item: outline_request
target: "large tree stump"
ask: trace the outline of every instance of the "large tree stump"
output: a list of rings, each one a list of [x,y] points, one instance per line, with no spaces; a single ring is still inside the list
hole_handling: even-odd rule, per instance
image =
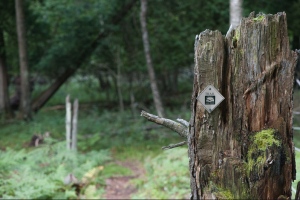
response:
[[[287,30],[286,13],[280,13],[273,15],[259,14],[255,16],[253,11],[248,18],[243,18],[236,29],[230,28],[225,37],[218,31],[207,30],[196,36],[195,47],[195,54],[194,85],[191,104],[192,112],[188,130],[187,137],[191,187],[191,199],[251,199],[255,198],[262,199],[273,199],[291,197],[291,181],[295,179],[296,172],[295,167],[295,158],[292,127],[292,114],[293,106],[292,97],[293,89],[294,69],[298,57],[297,53],[290,50]],[[200,93],[209,84],[218,89],[225,99],[213,112],[208,113],[196,98]],[[162,118],[156,119],[164,124]],[[148,120],[156,122],[150,119],[148,114]]]

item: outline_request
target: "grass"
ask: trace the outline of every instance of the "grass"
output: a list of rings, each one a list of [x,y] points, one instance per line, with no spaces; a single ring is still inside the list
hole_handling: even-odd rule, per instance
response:
[[[133,199],[148,199],[152,198],[157,199],[188,199],[189,194],[190,190],[189,186],[190,180],[189,176],[188,163],[187,148],[182,147],[166,151],[153,158],[149,158],[145,161],[145,165],[147,172],[145,179],[136,179],[132,181],[139,189],[138,193],[132,196]]]
[[[129,176],[133,174],[131,170],[127,168],[121,166],[113,163],[111,163],[107,165],[106,166],[103,170],[102,172],[103,176],[108,177],[112,177],[125,176]]]

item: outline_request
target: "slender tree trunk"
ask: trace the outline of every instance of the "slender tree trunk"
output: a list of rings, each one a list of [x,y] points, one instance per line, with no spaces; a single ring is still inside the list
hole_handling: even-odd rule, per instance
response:
[[[118,47],[117,54],[117,64],[116,62],[117,66],[117,72],[116,76],[117,82],[117,88],[119,103],[119,107],[122,114],[124,111],[124,107],[122,94],[121,89],[121,71],[120,66],[121,68],[120,52],[120,47]]]
[[[294,69],[300,53],[289,50],[289,41],[287,30],[286,14],[284,12],[273,15],[259,15],[255,17],[253,11],[248,18],[243,18],[240,25],[235,30],[231,28],[225,37],[218,31],[207,30],[196,36],[195,45],[195,55],[194,84],[191,107],[192,112],[189,124],[180,119],[178,123],[143,112],[141,115],[151,121],[168,127],[187,139],[190,175],[191,199],[286,199],[291,198],[291,181],[296,179],[295,156],[293,138],[292,120],[293,114],[293,85]],[[226,99],[209,114],[196,97],[208,86],[213,85]],[[186,144],[183,142],[165,148],[167,149]]]
[[[19,57],[20,68],[21,86],[21,95],[20,118],[26,120],[31,119],[31,105],[29,78],[28,60],[27,58],[26,43],[25,18],[23,8],[23,0],[15,0],[16,16],[17,31],[18,35]]]
[[[146,18],[147,6],[147,0],[141,0],[141,6],[140,19],[142,31],[144,48],[147,65],[148,69],[148,73],[150,78],[151,87],[153,96],[154,102],[156,109],[157,112],[160,117],[165,116],[163,105],[161,99],[157,85],[155,75],[154,69],[152,63],[150,51],[150,47],[148,35]]]
[[[76,99],[73,104],[73,110],[72,127],[72,150],[78,151],[77,150],[77,135],[78,119],[78,114],[79,104],[78,99]]]
[[[109,92],[110,85],[109,82],[109,78],[110,77],[106,76],[105,80],[102,74],[100,73],[96,76],[99,82],[99,85],[101,89],[105,91],[106,95],[106,101],[108,102],[110,101]]]
[[[234,28],[239,25],[239,23],[242,18],[243,8],[242,9],[243,0],[230,0],[230,23],[233,27]]]
[[[9,100],[8,83],[7,73],[6,66],[6,59],[5,48],[3,32],[0,28],[0,117],[4,116],[5,118],[9,119],[13,117],[13,114],[11,109]]]
[[[133,83],[133,76],[131,76],[129,82],[130,80],[130,90],[129,88],[130,92],[130,103],[132,115],[135,119],[136,108],[135,103],[135,99],[132,85]]]
[[[72,116],[71,113],[71,108],[70,95],[68,94],[66,98],[66,147],[67,149],[71,149],[71,133],[72,129],[71,126],[72,128],[71,121]]]

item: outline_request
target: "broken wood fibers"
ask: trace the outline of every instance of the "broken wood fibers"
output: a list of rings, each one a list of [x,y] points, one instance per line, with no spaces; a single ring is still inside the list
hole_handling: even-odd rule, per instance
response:
[[[298,57],[297,53],[289,49],[289,40],[287,32],[287,22],[285,12],[272,15],[265,15],[261,13],[254,17],[254,12],[247,17],[242,19],[239,26],[235,29],[230,28],[225,37],[218,31],[206,30],[195,37],[195,54],[194,85],[191,105],[192,113],[189,129],[188,140],[188,148],[191,185],[191,199],[242,198],[276,199],[283,195],[291,198],[291,181],[295,179],[296,172],[295,167],[295,157],[292,127],[292,111],[293,107],[292,96],[293,90],[294,68]],[[196,98],[208,84],[213,85],[226,98],[210,115]],[[264,147],[260,147],[256,142],[263,142]],[[259,135],[264,135],[260,139]]]

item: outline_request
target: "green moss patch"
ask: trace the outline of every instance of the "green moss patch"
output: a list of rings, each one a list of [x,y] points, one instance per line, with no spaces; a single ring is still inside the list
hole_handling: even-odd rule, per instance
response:
[[[241,27],[237,27],[236,31],[235,29],[235,34],[233,38],[232,39],[233,46],[236,48],[237,46],[237,41],[239,40],[240,36],[240,29],[239,28]]]
[[[261,22],[264,18],[266,16],[263,15],[261,15],[255,18],[253,18],[253,21],[257,22]]]
[[[233,194],[230,191],[230,190],[219,187],[218,187],[211,182],[210,183],[210,188],[211,192],[215,194],[218,199],[224,199],[231,200],[235,199]]]
[[[266,154],[265,152],[267,148],[269,148],[274,145],[278,147],[280,146],[280,141],[275,138],[274,133],[277,131],[274,129],[266,129],[268,130],[263,130],[259,132],[256,132],[254,136],[250,139],[252,143],[249,148],[247,153],[248,163],[246,164],[246,168],[247,174],[249,177],[251,171],[261,172],[263,170],[264,164],[266,161]]]

